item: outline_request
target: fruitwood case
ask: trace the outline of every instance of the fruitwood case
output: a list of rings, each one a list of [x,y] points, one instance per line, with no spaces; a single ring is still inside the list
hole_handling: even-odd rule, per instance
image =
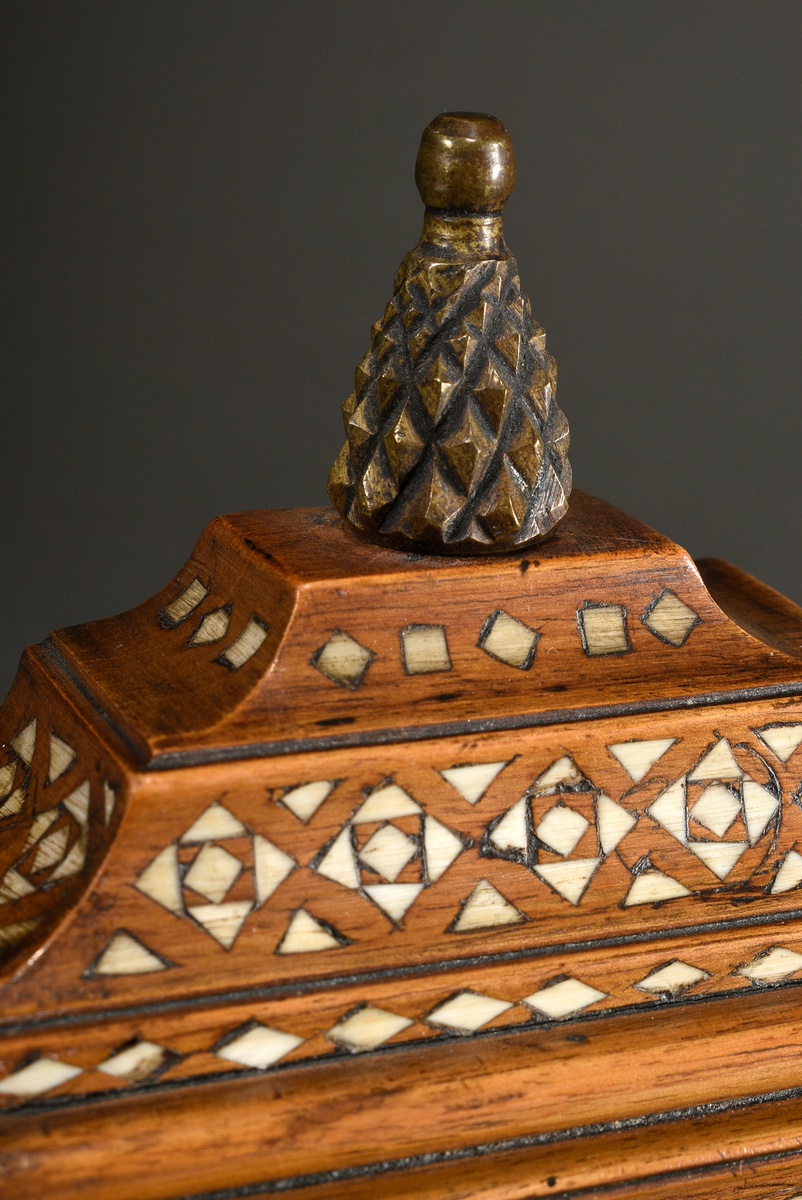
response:
[[[585,1196],[660,1198],[790,1198],[802,1190],[802,1070],[799,1059],[802,929],[802,611],[724,562],[693,563],[680,547],[590,496],[575,492],[568,515],[547,544],[494,559],[421,557],[363,543],[326,510],[245,513],[213,522],[182,572],[153,600],[123,616],[60,632],[26,653],[0,720],[0,940],[5,961],[0,992],[0,1168],[8,1196],[148,1200],[250,1196],[490,1198]]]

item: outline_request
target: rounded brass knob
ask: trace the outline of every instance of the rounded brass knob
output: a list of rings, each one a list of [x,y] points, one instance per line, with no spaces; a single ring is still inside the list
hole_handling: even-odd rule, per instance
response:
[[[497,212],[503,208],[515,185],[516,173],[515,157],[509,134],[500,119],[487,114],[455,112],[439,114],[424,130],[416,163],[415,178],[420,195],[428,208],[469,213]]]

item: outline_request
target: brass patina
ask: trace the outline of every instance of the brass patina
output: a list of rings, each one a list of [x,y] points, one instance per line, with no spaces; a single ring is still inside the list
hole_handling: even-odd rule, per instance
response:
[[[566,512],[571,487],[568,424],[556,401],[556,363],[545,347],[545,330],[532,319],[528,296],[522,291],[516,263],[504,241],[501,211],[515,184],[515,158],[508,132],[497,118],[483,114],[443,113],[424,130],[416,166],[416,182],[426,208],[421,239],[401,264],[385,315],[373,326],[371,347],[356,370],[355,389],[343,406],[346,442],[331,472],[328,488],[332,502],[351,527],[371,540],[397,547],[440,553],[467,554],[513,551],[546,538]]]

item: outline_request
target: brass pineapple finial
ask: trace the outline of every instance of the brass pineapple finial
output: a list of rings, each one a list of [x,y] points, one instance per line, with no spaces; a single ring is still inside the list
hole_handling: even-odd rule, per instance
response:
[[[483,114],[443,113],[424,130],[416,165],[416,182],[426,209],[421,239],[401,264],[384,317],[373,326],[371,347],[356,370],[355,389],[342,407],[347,440],[331,471],[327,490],[334,506],[356,531],[374,541],[398,548],[462,555],[518,550],[547,536],[565,513],[571,488],[567,422],[556,402],[556,363],[545,348],[545,330],[533,321],[527,296],[521,290],[516,264],[504,242],[501,211],[515,184],[515,158],[509,135],[499,119]]]

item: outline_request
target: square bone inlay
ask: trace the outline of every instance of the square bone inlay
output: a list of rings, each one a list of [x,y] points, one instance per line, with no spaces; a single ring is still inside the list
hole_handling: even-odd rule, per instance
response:
[[[370,665],[375,657],[374,653],[359,643],[348,634],[339,630],[334,632],[324,646],[317,650],[312,659],[312,665],[327,678],[344,687],[354,690],[360,686]]]
[[[487,654],[508,665],[521,670],[528,670],[534,661],[537,645],[540,635],[525,624],[501,610],[497,610],[487,620],[480,636],[479,645]]]
[[[400,632],[403,662],[406,673],[412,675],[451,671],[452,667],[447,644],[445,628],[440,625],[411,625]]]
[[[584,608],[579,610],[577,614],[584,647],[588,656],[610,655],[627,653],[631,651],[626,622],[626,611],[622,606],[611,604],[587,604]]]
[[[589,823],[582,815],[559,803],[547,812],[536,829],[537,837],[555,852],[565,856],[570,854],[583,835]]]
[[[701,620],[697,613],[683,602],[670,590],[665,590],[657,600],[645,612],[642,619],[647,629],[658,638],[676,647],[682,646],[694,628]]]
[[[390,882],[394,882],[398,875],[418,851],[414,842],[393,825],[384,825],[372,836],[361,851],[359,856],[364,863]]]

